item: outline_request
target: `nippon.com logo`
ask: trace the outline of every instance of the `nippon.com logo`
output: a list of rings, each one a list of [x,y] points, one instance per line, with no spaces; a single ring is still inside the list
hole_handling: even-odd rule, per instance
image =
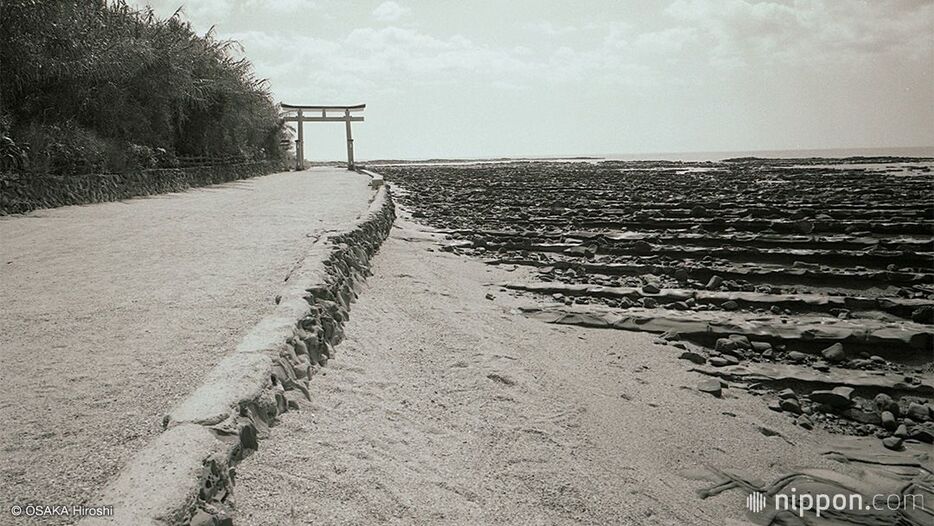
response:
[[[797,494],[796,488],[791,488],[789,493],[781,493],[774,495],[772,499],[775,511],[790,511],[803,517],[806,512],[813,511],[818,518],[825,511],[849,511],[862,510],[893,511],[903,509],[924,509],[924,496],[919,494],[878,494],[868,497],[858,494],[839,494],[807,493]],[[769,507],[766,495],[760,492],[754,492],[748,495],[746,502],[747,509],[754,513],[759,513],[764,511]]]

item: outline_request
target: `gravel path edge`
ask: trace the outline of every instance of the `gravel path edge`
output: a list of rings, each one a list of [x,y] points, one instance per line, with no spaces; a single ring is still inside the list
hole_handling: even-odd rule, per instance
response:
[[[256,325],[239,343],[235,351],[214,367],[195,391],[163,417],[165,431],[132,458],[113,481],[107,484],[96,504],[113,510],[108,516],[87,517],[78,523],[82,526],[105,524],[173,525],[233,525],[230,511],[237,464],[256,450],[280,414],[299,407],[294,397],[310,398],[309,381],[334,355],[334,348],[343,338],[343,327],[363,280],[369,275],[369,260],[388,236],[396,215],[391,193],[380,177],[368,172],[378,190],[367,211],[344,232],[326,232],[286,280],[274,312]]]

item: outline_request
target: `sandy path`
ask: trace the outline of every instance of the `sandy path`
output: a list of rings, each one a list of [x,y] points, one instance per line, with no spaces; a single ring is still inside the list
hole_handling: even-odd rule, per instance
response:
[[[272,310],[275,296],[288,272],[322,231],[341,228],[365,210],[371,195],[367,177],[333,168],[301,173],[285,173],[180,193],[122,202],[38,211],[27,216],[0,219],[0,410],[0,525],[11,519],[7,511],[12,504],[80,504],[90,496],[160,429],[162,414],[197,386],[201,378],[257,320]]]
[[[695,391],[700,376],[687,370],[674,348],[652,344],[650,334],[549,325],[516,314],[512,297],[484,283],[517,278],[515,273],[435,250],[433,240],[400,221],[374,261],[374,270],[346,328],[348,337],[324,373],[312,380],[313,400],[300,411],[287,413],[258,452],[239,466],[236,494],[239,521],[250,524],[726,524],[743,518],[745,496],[735,491],[701,501],[694,492],[707,484],[679,476],[681,471],[705,464],[768,480],[796,467],[832,464],[818,457],[820,434],[804,432],[748,394],[726,389],[723,400]],[[764,436],[758,425],[780,432],[781,436]]]

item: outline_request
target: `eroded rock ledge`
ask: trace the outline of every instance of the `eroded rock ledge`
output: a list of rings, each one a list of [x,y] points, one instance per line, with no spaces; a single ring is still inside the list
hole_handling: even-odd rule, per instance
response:
[[[369,261],[389,233],[396,215],[388,187],[380,187],[367,212],[346,233],[324,234],[298,268],[289,275],[274,312],[259,322],[241,341],[235,351],[219,363],[196,390],[162,419],[165,430],[131,460],[116,478],[107,485],[97,503],[114,506],[114,517],[83,520],[81,525],[108,524],[167,525],[185,524],[208,525],[232,525],[231,510],[236,465],[256,449],[280,414],[298,407],[297,397],[311,398],[309,380],[334,356],[335,348],[343,339],[343,327],[363,280],[369,273]]]

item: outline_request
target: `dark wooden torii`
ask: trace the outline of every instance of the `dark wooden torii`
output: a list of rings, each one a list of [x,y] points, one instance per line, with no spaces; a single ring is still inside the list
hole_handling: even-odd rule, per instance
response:
[[[285,122],[297,122],[296,159],[296,170],[304,170],[303,122],[345,122],[347,146],[348,170],[354,170],[354,162],[353,141],[351,129],[351,122],[364,122],[364,116],[352,116],[351,113],[362,112],[365,108],[365,104],[346,106],[298,105],[284,104],[279,104],[285,115]],[[339,112],[341,116],[328,116],[328,112]]]

